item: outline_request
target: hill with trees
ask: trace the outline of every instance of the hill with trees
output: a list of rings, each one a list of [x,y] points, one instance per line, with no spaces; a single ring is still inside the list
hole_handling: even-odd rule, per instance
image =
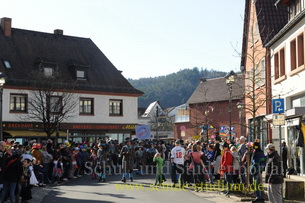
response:
[[[145,108],[152,102],[159,100],[160,104],[163,108],[178,106],[187,102],[187,101],[199,83],[200,78],[208,78],[206,79],[221,77],[225,76],[226,72],[204,69],[203,68],[199,69],[196,67],[192,69],[184,69],[174,73],[164,76],[153,77],[148,78],[132,79],[127,80],[136,88],[146,93],[138,99],[138,107]]]

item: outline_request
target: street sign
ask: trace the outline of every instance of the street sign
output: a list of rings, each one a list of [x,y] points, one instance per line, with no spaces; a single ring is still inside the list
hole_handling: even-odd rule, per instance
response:
[[[181,126],[180,129],[182,131],[186,131],[186,127],[185,126]]]
[[[158,122],[163,123],[167,122],[166,121],[166,117],[159,117],[158,120]]]
[[[284,113],[284,99],[273,99],[272,102],[272,109],[273,113]]]
[[[277,126],[284,125],[285,125],[285,115],[273,115],[273,125]]]
[[[181,137],[185,137],[185,131],[181,131]]]

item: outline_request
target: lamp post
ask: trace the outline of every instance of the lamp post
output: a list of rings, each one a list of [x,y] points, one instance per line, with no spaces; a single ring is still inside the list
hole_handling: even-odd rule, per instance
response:
[[[158,121],[159,117],[158,119],[159,115],[159,108],[160,107],[156,106],[156,138],[158,141],[158,129],[159,131],[158,126]]]
[[[243,116],[243,112],[245,105],[245,103],[238,102],[237,104],[237,108],[239,111],[240,125],[240,133],[242,136],[244,132],[243,129],[243,121],[244,117]]]
[[[230,124],[229,129],[229,134],[230,140],[232,143],[232,86],[235,80],[236,74],[235,75],[234,71],[230,71],[230,73],[229,73],[225,76],[229,94],[229,126]]]
[[[3,97],[3,87],[5,83],[5,74],[2,72],[0,72],[0,141],[3,141],[3,133],[2,118],[2,113]]]

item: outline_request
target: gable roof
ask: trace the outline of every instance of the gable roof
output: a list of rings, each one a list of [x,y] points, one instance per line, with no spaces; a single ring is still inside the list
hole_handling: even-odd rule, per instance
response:
[[[221,78],[210,79],[203,82],[199,84],[187,102],[187,104],[207,103],[209,102],[228,101],[230,96],[229,95],[228,88],[226,83],[226,79],[223,77],[219,77]],[[244,81],[242,77],[242,75],[238,75],[238,76],[233,84],[232,89],[232,100],[241,99],[243,98],[244,88]]]
[[[257,15],[260,34],[262,41],[263,45],[266,46],[266,44],[288,23],[288,18],[287,7],[283,5],[281,5],[275,6],[276,0],[257,0],[255,4],[256,8],[256,15]]]
[[[134,88],[124,77],[94,43],[91,39],[87,38],[76,37],[57,34],[53,34],[27,30],[12,28],[11,36],[5,36],[3,31],[0,28],[0,59],[9,61],[12,67],[10,70],[5,68],[3,63],[0,62],[0,71],[4,72],[7,76],[7,81],[6,85],[15,86],[35,86],[33,82],[35,82],[30,80],[29,73],[31,69],[35,68],[35,63],[39,63],[52,64],[56,66],[61,73],[64,82],[74,84],[77,82],[75,89],[79,90],[108,92],[129,94],[139,96],[144,93]],[[77,67],[86,68],[86,80],[77,81],[75,77],[75,71],[71,74],[71,66]]]
[[[255,0],[255,7],[260,36],[262,41],[263,46],[266,47],[267,43],[287,24],[288,20],[288,16],[286,6],[281,5],[275,6],[276,0]],[[252,0],[245,0],[245,7],[244,20],[242,52],[241,63],[241,67],[245,65],[246,55],[248,44],[248,38],[249,26],[251,18],[251,10]]]

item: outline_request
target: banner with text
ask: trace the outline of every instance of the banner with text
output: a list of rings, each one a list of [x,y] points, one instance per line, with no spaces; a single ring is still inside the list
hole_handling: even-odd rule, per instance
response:
[[[150,139],[151,137],[150,130],[150,126],[148,125],[144,125],[140,126],[136,126],[136,138],[140,139],[138,140]]]

